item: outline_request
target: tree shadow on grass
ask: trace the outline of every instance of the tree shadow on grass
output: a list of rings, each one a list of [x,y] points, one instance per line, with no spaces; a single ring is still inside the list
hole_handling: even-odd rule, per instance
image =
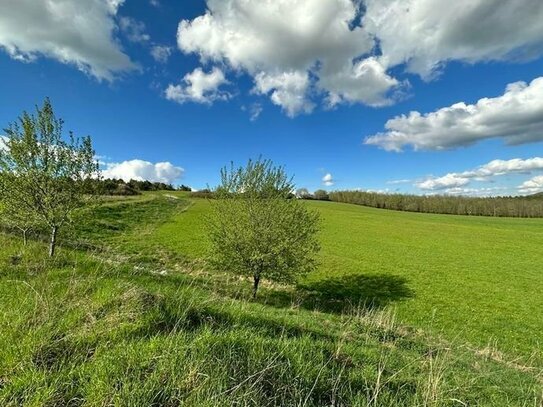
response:
[[[279,308],[298,307],[309,310],[316,310],[333,313],[343,313],[362,308],[369,310],[381,308],[393,303],[415,297],[415,293],[408,285],[408,281],[405,277],[388,274],[358,274],[339,275],[326,278],[310,280],[299,283],[295,289],[265,285],[260,288],[255,302]],[[173,274],[159,277],[161,281],[170,283],[176,286],[180,284],[189,284],[200,289],[209,290],[224,296],[238,300],[248,300],[251,296],[251,286],[249,280],[230,279],[225,275],[219,275],[189,276],[181,274]],[[154,281],[156,276],[149,276],[145,277]]]
[[[407,284],[407,279],[400,276],[381,274],[368,275],[364,274],[351,274],[331,277],[324,279],[300,283],[297,288],[297,299],[290,293],[282,291],[269,292],[266,297],[268,304],[279,306],[291,305],[297,301],[301,307],[312,310],[316,309],[326,312],[332,312],[337,313],[360,307],[368,309],[381,308],[392,303],[414,297],[415,293]]]

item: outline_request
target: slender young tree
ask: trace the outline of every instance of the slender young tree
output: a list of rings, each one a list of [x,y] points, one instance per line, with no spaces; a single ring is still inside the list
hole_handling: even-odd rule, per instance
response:
[[[10,215],[17,220],[29,215],[50,229],[49,257],[54,256],[59,229],[68,222],[73,211],[85,204],[89,196],[89,186],[91,179],[99,174],[99,167],[95,159],[90,137],[76,138],[71,131],[67,137],[63,137],[63,120],[56,117],[49,99],[46,99],[42,107],[37,107],[35,115],[24,112],[17,121],[9,125],[5,132],[4,148],[0,150],[0,188],[3,192],[3,200],[7,209],[14,212]]]
[[[218,269],[232,272],[253,278],[253,297],[256,297],[261,279],[290,283],[294,282],[298,276],[315,269],[315,255],[319,249],[317,234],[319,223],[319,217],[317,213],[309,209],[305,203],[291,198],[294,187],[292,179],[287,176],[283,168],[274,166],[271,161],[259,159],[250,162],[244,167],[235,168],[233,163],[229,169],[225,167],[221,172],[221,185],[215,189],[215,199],[211,201],[213,210],[208,223],[211,244],[210,261]]]

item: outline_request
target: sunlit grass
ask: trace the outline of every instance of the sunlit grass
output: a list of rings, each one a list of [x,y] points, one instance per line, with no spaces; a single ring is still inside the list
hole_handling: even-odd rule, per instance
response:
[[[323,221],[321,236],[322,247],[319,270],[306,278],[305,284],[318,284],[341,285],[347,276],[363,276],[357,280],[363,285],[364,277],[388,277],[402,283],[390,289],[402,290],[402,286],[410,290],[413,295],[397,297],[394,303],[403,322],[431,329],[436,333],[442,333],[448,338],[460,338],[477,347],[485,347],[490,341],[513,357],[522,356],[526,362],[543,364],[542,353],[543,345],[539,332],[543,330],[542,263],[543,219],[490,218],[424,214],[390,211],[329,202],[307,202],[321,213]],[[210,202],[203,200],[195,200],[189,211],[175,215],[170,222],[158,228],[154,235],[166,248],[196,258],[205,256],[206,244],[203,226]],[[369,302],[380,293],[366,292],[366,298]],[[352,294],[355,301],[363,301],[365,297]],[[350,284],[347,291],[357,291]],[[363,292],[367,287],[361,286],[359,290]]]
[[[515,351],[506,347],[520,340],[482,311],[493,309],[491,299],[463,298],[458,308],[447,308],[463,292],[486,287],[490,295],[508,287],[510,297],[520,302],[519,290],[529,294],[529,288],[519,279],[484,278],[492,267],[491,250],[482,251],[485,242],[497,248],[496,261],[505,259],[515,228],[536,244],[541,237],[536,223],[525,227],[505,220],[501,223],[469,223],[463,218],[394,213],[336,204],[311,203],[323,214],[321,269],[301,283],[309,292],[265,283],[257,301],[249,301],[249,283],[237,277],[207,269],[201,260],[206,252],[205,234],[202,229],[209,203],[203,200],[189,201],[186,194],[154,199],[158,193],[126,202],[119,201],[86,211],[80,216],[80,233],[72,238],[89,242],[86,251],[64,246],[55,260],[43,258],[44,245],[35,241],[25,248],[14,235],[0,236],[0,405],[86,405],[179,405],[202,406],[231,405],[279,405],[440,406],[463,405],[500,406],[534,406],[541,402],[541,369],[530,369],[526,359],[514,361]],[[459,254],[447,254],[447,249],[457,249],[464,240],[471,244],[465,247],[469,256],[480,250],[487,258],[488,268],[480,258],[473,261],[476,276],[465,277],[469,283],[449,288],[452,298],[439,299],[448,292],[440,277],[457,284],[466,274]],[[497,341],[483,341],[485,330],[469,324],[469,316],[455,315],[470,305],[487,320]],[[519,323],[528,309],[495,307],[494,312]],[[518,260],[521,265],[529,264],[532,242]],[[528,316],[526,336],[538,337],[528,323],[538,324]],[[460,266],[450,266],[448,255]],[[438,267],[432,280],[430,266]],[[527,297],[532,305],[540,300]],[[439,235],[439,224],[446,233]],[[443,329],[443,337],[434,334]]]

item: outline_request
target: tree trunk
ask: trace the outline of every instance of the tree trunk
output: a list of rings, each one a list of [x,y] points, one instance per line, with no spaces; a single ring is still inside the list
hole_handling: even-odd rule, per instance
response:
[[[27,246],[27,230],[23,230],[22,232],[23,236],[23,242],[24,246]]]
[[[255,274],[254,276],[253,293],[253,299],[256,299],[258,287],[260,279],[260,275],[259,274]]]
[[[50,242],[49,251],[49,257],[53,257],[55,253],[56,243],[57,233],[58,229],[57,226],[53,226],[51,232]]]

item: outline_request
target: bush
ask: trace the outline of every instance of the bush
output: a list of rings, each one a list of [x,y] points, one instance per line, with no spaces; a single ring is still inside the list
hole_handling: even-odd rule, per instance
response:
[[[313,198],[317,200],[323,200],[327,201],[330,200],[328,192],[324,190],[320,189],[318,190],[316,190],[313,195]]]
[[[221,173],[221,184],[215,191],[216,199],[212,206],[213,211],[208,220],[208,229],[211,246],[210,255],[211,264],[218,270],[228,271],[253,278],[253,297],[256,297],[260,279],[266,279],[282,283],[294,283],[299,276],[315,269],[315,256],[319,249],[317,234],[319,223],[318,214],[296,199],[288,199],[294,185],[282,167],[275,167],[271,161],[260,159],[256,161],[250,160],[245,167],[223,169]]]

